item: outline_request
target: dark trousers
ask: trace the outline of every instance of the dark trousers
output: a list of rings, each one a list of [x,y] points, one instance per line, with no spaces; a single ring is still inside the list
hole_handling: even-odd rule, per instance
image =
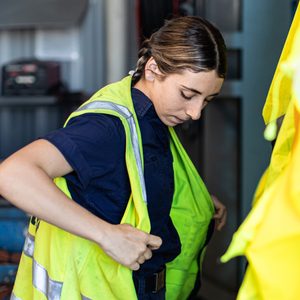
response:
[[[136,275],[133,271],[133,279],[136,291],[138,298],[138,300],[165,300],[165,291],[166,293],[165,284],[165,272],[161,273],[162,272],[159,273],[159,277],[155,275],[144,277],[140,275]],[[155,279],[159,279],[158,281]]]

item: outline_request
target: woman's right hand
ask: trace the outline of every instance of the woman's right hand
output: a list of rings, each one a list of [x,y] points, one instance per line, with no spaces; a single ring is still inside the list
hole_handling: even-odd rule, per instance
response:
[[[116,261],[121,264],[133,270],[138,270],[141,264],[152,257],[152,251],[160,248],[162,241],[160,237],[153,235],[147,233],[137,229],[132,226],[128,224],[120,224],[116,225],[112,225],[108,227],[104,235],[103,234],[101,240],[99,243],[102,249],[111,257]]]

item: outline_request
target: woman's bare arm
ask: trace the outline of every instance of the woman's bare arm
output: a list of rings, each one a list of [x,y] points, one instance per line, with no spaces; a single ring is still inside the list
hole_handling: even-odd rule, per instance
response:
[[[67,197],[53,182],[53,178],[65,175],[72,171],[71,167],[57,148],[45,140],[38,140],[21,149],[0,164],[0,194],[13,204],[28,213],[46,221],[72,233],[96,242],[102,247],[105,252],[118,262],[135,270],[139,268],[137,261],[142,261],[151,257],[151,249],[159,248],[161,244],[161,238],[146,233],[136,229],[129,225],[112,225],[97,217]]]

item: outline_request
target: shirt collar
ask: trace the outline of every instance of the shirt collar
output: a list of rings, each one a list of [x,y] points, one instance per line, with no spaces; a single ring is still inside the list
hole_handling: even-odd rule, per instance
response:
[[[134,88],[131,89],[132,100],[134,105],[135,111],[138,117],[143,117],[149,110],[153,105],[151,101],[143,92],[138,89]]]

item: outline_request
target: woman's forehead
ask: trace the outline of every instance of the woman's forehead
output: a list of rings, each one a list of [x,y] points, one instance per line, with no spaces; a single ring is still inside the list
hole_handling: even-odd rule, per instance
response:
[[[199,72],[194,72],[188,69],[181,72],[182,73],[171,74],[167,76],[168,79],[179,86],[182,86],[188,89],[193,90],[193,89],[199,92],[199,87],[208,85],[210,86],[212,85],[218,87],[220,84],[220,88],[224,80],[223,78],[220,78],[215,70]]]

